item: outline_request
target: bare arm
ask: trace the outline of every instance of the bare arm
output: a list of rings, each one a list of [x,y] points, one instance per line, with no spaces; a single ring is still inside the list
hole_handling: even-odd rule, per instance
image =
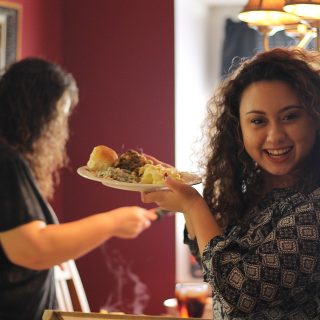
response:
[[[117,237],[129,239],[135,237],[141,232],[150,226],[151,221],[156,219],[155,213],[138,207],[124,207],[107,212],[93,215],[83,219],[68,223],[53,225],[47,225],[41,221],[34,221],[8,231],[0,233],[0,242],[9,260],[18,265],[33,269],[46,269],[69,259],[74,259],[83,255],[112,237]]]
[[[222,235],[222,232],[204,200],[198,192],[192,187],[169,178],[166,179],[166,184],[169,188],[169,190],[148,193],[142,194],[142,201],[146,203],[154,202],[164,209],[184,213],[187,229],[190,236],[192,238],[196,237],[200,253],[202,255],[205,245],[214,237],[218,235]]]
[[[190,236],[192,239],[192,234],[189,232],[193,232],[197,240],[199,251],[202,257],[204,249],[207,243],[214,237],[222,234],[222,232],[216,221],[202,197],[193,203],[188,210],[188,207],[183,215],[187,218],[186,223],[190,220],[189,225],[189,228],[187,223],[187,229]],[[191,231],[189,229],[191,225]]]

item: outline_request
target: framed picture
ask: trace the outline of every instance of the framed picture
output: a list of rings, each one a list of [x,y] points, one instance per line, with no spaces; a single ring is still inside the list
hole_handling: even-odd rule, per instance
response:
[[[21,29],[22,9],[22,5],[6,1],[0,1],[0,73],[3,73],[7,66],[14,62],[20,58],[21,50]]]

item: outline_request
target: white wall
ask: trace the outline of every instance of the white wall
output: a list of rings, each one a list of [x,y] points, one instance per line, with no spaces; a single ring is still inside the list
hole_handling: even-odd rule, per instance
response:
[[[175,162],[178,169],[184,171],[198,171],[197,162],[197,150],[200,146],[195,143],[201,134],[200,126],[204,116],[207,101],[219,79],[221,60],[221,53],[224,36],[224,22],[227,17],[236,17],[242,7],[243,0],[228,0],[224,1],[218,0],[175,0],[175,147]],[[189,272],[188,249],[184,244],[182,236],[184,225],[184,220],[182,214],[177,214],[176,219],[176,282],[194,280]]]
[[[183,171],[197,171],[197,167],[192,156],[192,147],[196,138],[199,133],[199,128],[207,96],[205,80],[206,40],[208,17],[207,5],[203,2],[198,0],[176,0],[175,3],[175,149],[175,161],[176,167]],[[182,214],[176,214],[176,282],[190,281],[191,277],[189,271],[188,252],[188,248],[182,244],[182,237],[184,224],[184,220]]]

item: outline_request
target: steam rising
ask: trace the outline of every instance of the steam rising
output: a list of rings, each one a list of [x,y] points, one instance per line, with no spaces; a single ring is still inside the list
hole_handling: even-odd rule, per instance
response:
[[[131,262],[125,259],[118,250],[113,250],[112,253],[108,253],[106,246],[101,246],[101,249],[105,264],[109,272],[114,278],[116,283],[112,291],[111,295],[108,296],[106,301],[102,307],[100,308],[109,312],[121,312],[133,314],[143,314],[150,298],[148,291],[147,285],[142,282],[137,274],[132,271],[131,266]]]

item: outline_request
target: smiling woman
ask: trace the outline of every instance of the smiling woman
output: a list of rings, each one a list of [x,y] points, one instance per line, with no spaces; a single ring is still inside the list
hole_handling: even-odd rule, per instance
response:
[[[153,202],[165,209],[183,212],[186,224],[184,240],[202,266],[205,281],[209,282],[212,288],[214,319],[316,319],[320,317],[320,304],[317,297],[320,293],[320,250],[320,221],[319,217],[320,199],[320,139],[318,132],[320,121],[320,53],[294,49],[277,49],[255,55],[244,63],[227,78],[222,83],[208,104],[207,123],[205,134],[208,139],[205,144],[203,160],[206,170],[203,198],[194,188],[168,178],[166,184],[170,191],[156,191],[144,195],[143,201],[147,203]]]
[[[274,80],[270,81],[261,81],[253,83],[245,89],[242,95],[240,106],[240,122],[244,146],[248,154],[259,166],[263,170],[265,185],[265,189],[270,191],[275,188],[286,187],[293,184],[295,180],[294,172],[298,169],[300,165],[310,152],[314,145],[316,136],[317,124],[308,112],[301,106],[297,95],[291,86],[283,81]]]

